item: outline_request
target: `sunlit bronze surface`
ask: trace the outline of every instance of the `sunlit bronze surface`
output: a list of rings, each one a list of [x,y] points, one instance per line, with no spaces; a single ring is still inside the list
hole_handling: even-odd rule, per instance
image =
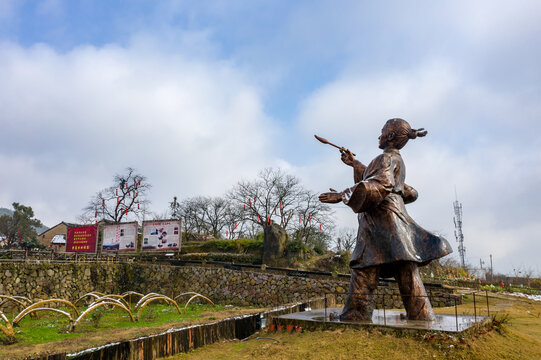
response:
[[[373,307],[373,299],[372,294],[376,287],[379,277],[396,277],[408,317],[412,320],[432,320],[434,315],[418,272],[418,266],[426,265],[432,260],[442,257],[453,251],[446,240],[423,229],[409,216],[404,205],[415,201],[418,196],[417,191],[405,183],[405,166],[399,151],[408,140],[427,135],[424,129],[415,130],[403,119],[390,119],[385,125],[379,138],[379,147],[384,151],[366,166],[356,159],[348,149],[340,148],[341,158],[344,163],[353,167],[355,185],[341,192],[333,191],[321,194],[319,198],[321,202],[334,203],[343,202],[358,214],[359,229],[356,244],[350,264],[352,275],[348,296],[341,318],[352,320],[371,319]]]

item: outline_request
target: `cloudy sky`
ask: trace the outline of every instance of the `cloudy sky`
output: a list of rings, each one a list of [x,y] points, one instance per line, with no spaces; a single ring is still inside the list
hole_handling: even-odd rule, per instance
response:
[[[340,162],[338,152],[313,140],[314,133],[352,149],[365,164],[378,155],[377,138],[386,119],[402,116],[414,126],[427,128],[429,136],[411,142],[401,151],[408,170],[407,181],[420,192],[419,200],[407,209],[421,226],[445,235],[457,252],[453,231],[453,203],[456,191],[464,209],[464,229],[467,261],[476,266],[493,254],[495,272],[531,271],[541,274],[541,223],[539,216],[541,165],[541,3],[537,1],[418,1],[414,3],[401,1],[178,1],[0,0],[0,167],[3,171],[0,189],[0,207],[9,207],[15,201],[32,206],[38,218],[48,225],[75,220],[94,192],[111,184],[112,175],[131,165],[147,176],[153,186],[150,196],[153,212],[164,212],[173,196],[221,195],[240,179],[251,179],[264,167],[279,167],[299,177],[307,188],[323,192],[330,186],[340,189],[353,185],[351,170]],[[342,226],[356,227],[356,216],[343,205],[336,205],[336,222]]]

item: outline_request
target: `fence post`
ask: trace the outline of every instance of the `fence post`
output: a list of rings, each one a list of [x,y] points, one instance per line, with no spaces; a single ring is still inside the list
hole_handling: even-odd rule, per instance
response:
[[[477,322],[476,307],[476,303],[475,292],[473,293],[474,307],[474,316],[475,322]]]
[[[459,330],[458,324],[458,320],[457,303],[457,299],[455,295],[454,300],[455,313],[456,329],[457,333]]]
[[[384,320],[384,324],[386,327],[386,316],[385,299],[385,291],[382,296],[383,310]]]
[[[488,317],[490,317],[489,303],[488,296],[488,290],[485,290],[486,296],[487,309]]]
[[[325,291],[324,298],[324,322],[326,322],[327,316],[327,294]]]

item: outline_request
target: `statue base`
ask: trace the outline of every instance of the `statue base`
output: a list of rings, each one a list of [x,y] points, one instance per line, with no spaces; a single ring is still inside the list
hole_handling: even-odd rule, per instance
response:
[[[484,316],[445,314],[435,314],[435,319],[430,321],[420,320],[408,320],[405,315],[405,311],[387,310],[377,309],[373,311],[372,318],[368,320],[355,321],[349,320],[340,320],[338,315],[342,312],[342,308],[335,307],[294,313],[280,316],[276,320],[276,324],[289,325],[296,325],[308,330],[324,327],[332,328],[341,327],[348,327],[367,328],[371,327],[384,328],[399,330],[422,331],[436,331],[454,333],[461,333],[476,325],[486,326],[489,322],[489,317]]]

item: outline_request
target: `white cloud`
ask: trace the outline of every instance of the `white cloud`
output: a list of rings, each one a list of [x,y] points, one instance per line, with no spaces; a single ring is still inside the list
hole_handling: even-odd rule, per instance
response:
[[[531,0],[521,0],[513,2],[485,0],[487,1],[453,1],[448,4],[447,11],[451,14],[450,18],[454,22],[457,29],[465,34],[472,40],[478,42],[486,41],[504,43],[510,38],[522,37],[524,34],[532,31],[539,27],[538,15],[541,10],[541,5],[539,1]]]
[[[6,137],[1,147],[0,167],[11,171],[0,192],[0,200],[5,207],[13,201],[28,202],[35,210],[37,216],[49,225],[65,220],[73,220],[94,192],[110,184],[113,174],[131,165],[145,174],[153,185],[151,197],[154,210],[163,211],[173,195],[183,196],[197,194],[220,195],[243,176],[252,176],[273,161],[266,138],[274,134],[263,111],[259,95],[239,70],[227,62],[189,59],[178,53],[141,51],[137,44],[124,48],[110,45],[100,48],[85,45],[61,55],[44,44],[25,49],[13,44],[5,43],[0,46],[0,105],[2,109],[1,126]]]

